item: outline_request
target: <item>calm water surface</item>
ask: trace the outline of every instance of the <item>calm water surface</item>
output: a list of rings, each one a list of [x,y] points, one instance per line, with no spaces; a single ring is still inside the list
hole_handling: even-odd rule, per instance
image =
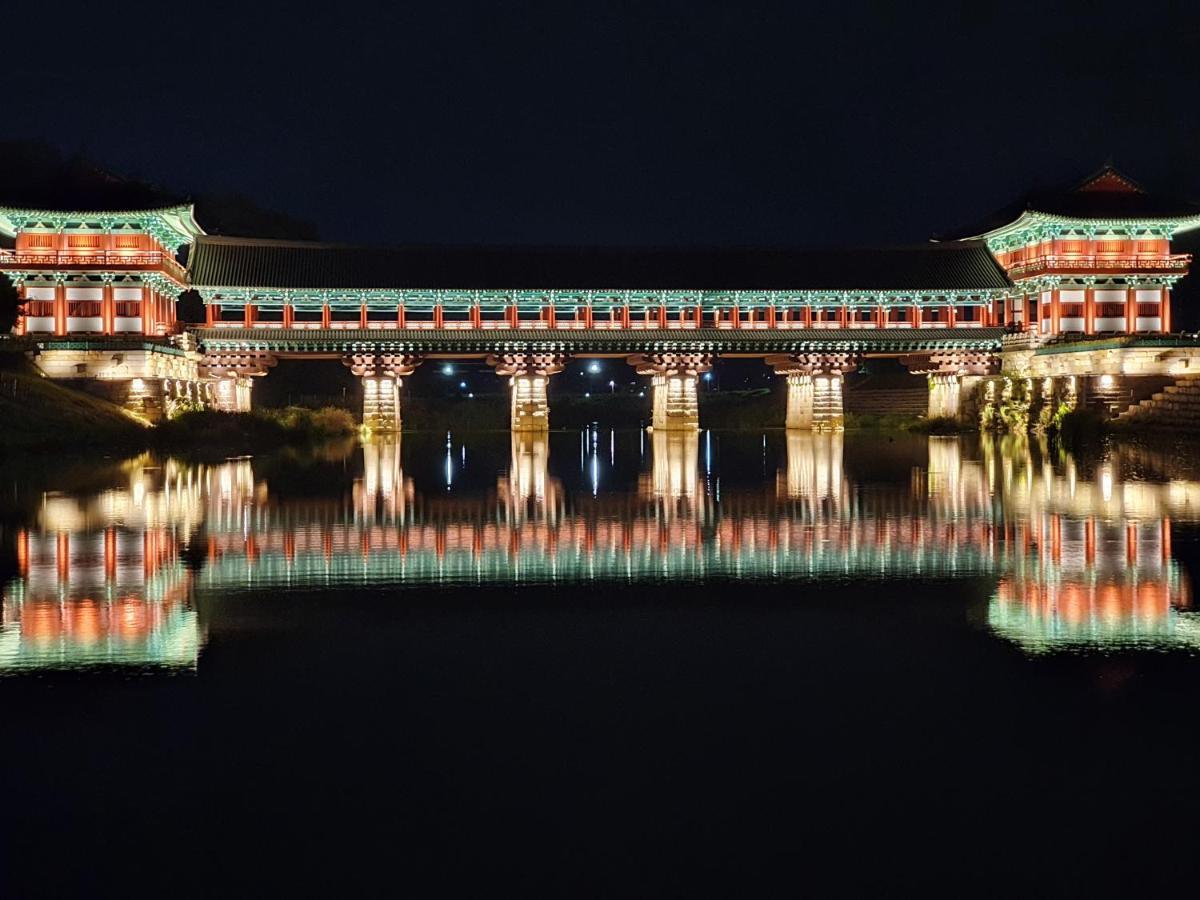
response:
[[[12,460],[0,466],[4,581],[0,628],[0,723],[6,770],[1,882],[12,896],[112,893],[195,896],[292,892],[629,896],[896,892],[921,884],[980,894],[1073,893],[1174,886],[1187,876],[1198,802],[1194,722],[1200,694],[1200,620],[1191,588],[1200,549],[1200,465],[1187,445],[1108,444],[1073,454],[1035,440],[707,433],[684,437],[597,429],[530,437],[412,434],[396,442],[200,462],[169,458]]]

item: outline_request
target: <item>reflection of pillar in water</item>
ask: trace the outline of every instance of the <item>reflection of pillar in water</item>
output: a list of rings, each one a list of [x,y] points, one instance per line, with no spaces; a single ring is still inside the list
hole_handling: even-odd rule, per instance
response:
[[[786,496],[793,499],[803,499],[818,502],[828,498],[835,502],[841,497],[842,479],[843,437],[841,432],[821,433],[788,430],[786,437],[787,458],[786,479]]]
[[[958,437],[948,437],[930,436],[928,440],[928,496],[955,499],[959,495],[960,477],[962,463],[960,443]]]
[[[382,500],[382,514],[385,519],[394,520],[402,509],[402,498],[403,478],[400,466],[400,439],[398,435],[376,436],[362,443],[364,464],[361,500],[358,513],[368,518],[374,518],[378,505]]]
[[[653,489],[656,498],[670,500],[691,499],[696,496],[698,477],[697,459],[700,435],[694,431],[656,431],[652,435]]]
[[[548,469],[548,436],[543,432],[513,432],[511,440],[511,460],[509,482],[512,499],[523,508],[532,500],[536,508],[544,507],[547,497]]]

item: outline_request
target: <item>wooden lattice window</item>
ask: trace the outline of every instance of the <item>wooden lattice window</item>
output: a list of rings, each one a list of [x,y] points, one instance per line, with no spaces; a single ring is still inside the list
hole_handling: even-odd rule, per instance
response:
[[[97,317],[101,315],[101,303],[98,301],[73,301],[68,304],[68,315],[74,317]]]
[[[119,317],[139,317],[141,314],[141,301],[135,300],[126,300],[124,301],[117,301],[115,305],[115,315]]]
[[[101,235],[97,234],[69,234],[67,237],[67,247],[70,249],[78,249],[95,250],[100,249]]]
[[[131,250],[141,249],[141,235],[134,233],[127,234],[113,234],[114,245],[114,249]]]

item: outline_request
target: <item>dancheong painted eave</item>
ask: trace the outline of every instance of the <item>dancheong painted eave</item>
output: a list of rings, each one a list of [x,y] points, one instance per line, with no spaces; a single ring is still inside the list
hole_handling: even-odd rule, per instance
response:
[[[196,220],[193,206],[189,204],[144,209],[84,210],[50,210],[0,204],[0,233],[13,238],[18,232],[36,230],[67,230],[80,229],[119,230],[126,229],[144,232],[172,250],[191,243],[205,233]]]
[[[394,291],[555,290],[620,294],[624,291],[731,292],[776,291],[802,293],[860,293],[898,291],[984,295],[1010,289],[1011,283],[983,242],[920,245],[909,247],[843,250],[421,247],[391,249],[201,236],[192,248],[189,263],[190,282],[207,298],[225,291],[238,295],[278,296],[314,292]]]

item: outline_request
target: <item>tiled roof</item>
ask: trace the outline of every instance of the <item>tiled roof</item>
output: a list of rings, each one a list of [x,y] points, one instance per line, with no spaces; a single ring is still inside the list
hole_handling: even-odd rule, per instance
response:
[[[269,241],[208,236],[200,238],[191,251],[189,270],[195,286],[306,289],[509,289],[532,288],[592,289],[797,290],[987,290],[1007,287],[1007,277],[982,243],[931,244],[900,248],[829,250],[734,249],[675,249],[483,248],[451,247],[382,249],[311,243]]]
[[[1106,220],[1147,220],[1180,219],[1200,216],[1200,205],[1179,199],[1146,192],[1141,186],[1111,166],[1106,166],[1082,181],[1065,188],[1031,191],[1019,200],[969,227],[958,229],[939,236],[942,241],[978,237],[1016,222],[1026,211],[1070,218]]]

